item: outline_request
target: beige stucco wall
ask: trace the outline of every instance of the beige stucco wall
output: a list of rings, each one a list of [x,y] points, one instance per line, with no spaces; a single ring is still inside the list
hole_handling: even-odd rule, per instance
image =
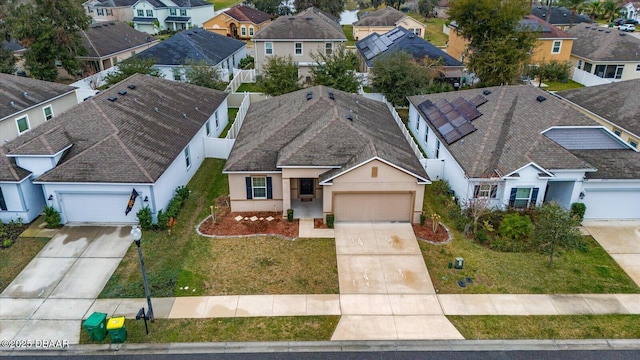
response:
[[[334,212],[333,205],[333,201],[334,193],[343,192],[387,192],[391,193],[408,192],[414,194],[413,215],[413,222],[419,222],[419,216],[422,211],[424,191],[424,184],[418,184],[416,178],[406,173],[377,160],[373,160],[334,179],[333,184],[324,186],[323,203],[323,211],[325,215]],[[372,167],[377,167],[377,177],[372,177]]]
[[[325,43],[332,43],[334,51],[342,44],[345,42],[341,41],[311,41],[305,40],[295,41],[264,41],[260,40],[255,42],[255,67],[259,75],[269,56],[265,54],[265,42],[271,42],[273,45],[273,55],[281,57],[291,56],[294,62],[298,63],[299,69],[299,75],[304,82],[306,76],[309,75],[309,67],[308,65],[314,61],[311,56],[312,51],[315,55],[320,52],[325,52]],[[294,43],[302,41],[302,55],[294,55]]]
[[[390,31],[396,27],[396,26],[400,26],[408,30],[413,29],[420,29],[420,36],[424,38],[425,30],[425,25],[416,20],[412,18],[407,16],[399,21],[395,26],[353,26],[353,36],[356,41],[361,40],[373,33],[377,33],[381,35],[386,33]]]
[[[572,47],[573,43],[573,39],[538,39],[537,44],[532,54],[532,63],[542,63],[552,61],[550,60],[555,60],[564,62],[569,61],[571,54]],[[554,41],[561,41],[560,52],[556,54],[552,53],[553,45]]]
[[[91,16],[96,22],[102,22],[113,21],[128,22],[133,20],[134,14],[132,7],[117,7],[107,8],[103,7],[104,11],[104,15],[101,16],[97,14],[97,10],[98,9],[94,8],[92,13],[89,12],[85,5],[85,10],[87,14]],[[112,10],[112,15],[107,15],[107,9]]]
[[[31,130],[46,122],[43,109],[49,105],[53,106],[52,107],[54,118],[58,116],[63,112],[77,104],[77,98],[74,90],[73,91],[65,95],[52,101],[42,103],[28,110],[16,114],[1,121],[0,122],[0,143],[4,143],[5,140],[10,141],[18,136],[18,128],[16,123],[16,119],[20,118],[26,114],[28,117],[28,122]]]
[[[278,173],[266,174],[248,174],[229,174],[228,176],[231,207],[232,212],[274,211],[279,212],[283,212],[283,200],[282,175]],[[246,199],[246,176],[263,176],[272,177],[272,183],[273,199]]]
[[[232,34],[231,33],[231,24],[235,24],[237,28],[237,34],[241,40],[248,40],[253,37],[250,33],[250,28],[253,28],[253,34],[257,33],[262,28],[269,24],[270,20],[266,21],[259,25],[249,22],[241,22],[231,17],[224,13],[221,13],[203,23],[203,29],[225,36]],[[246,35],[242,37],[242,27],[246,28]]]

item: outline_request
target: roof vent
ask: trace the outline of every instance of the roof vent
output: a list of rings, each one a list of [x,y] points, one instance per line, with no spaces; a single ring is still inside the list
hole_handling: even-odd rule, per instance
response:
[[[484,95],[488,95],[492,93],[491,92],[490,90],[484,90],[483,93]]]
[[[543,12],[542,17],[546,17],[546,14],[544,13]]]
[[[585,29],[590,29],[590,26],[585,26]]]
[[[563,13],[563,16],[566,17],[568,15],[565,13]]]
[[[332,100],[336,100],[335,99],[334,93],[330,91],[328,94],[329,94],[329,98]]]
[[[186,120],[187,116],[186,113],[184,113],[182,114],[183,118],[185,118]]]
[[[109,101],[114,102],[117,100],[117,97],[113,96],[109,96],[108,99]]]
[[[125,90],[122,90],[118,91],[118,94],[122,95],[126,95],[127,93],[127,91]]]
[[[605,33],[609,33],[612,31],[609,30],[605,30]]]
[[[197,105],[195,108],[196,111],[199,111],[199,109]]]
[[[305,17],[305,20],[309,21],[313,19],[310,17]]]
[[[626,34],[624,33],[619,33],[620,36],[626,36]]]
[[[9,102],[10,106],[15,106],[15,102],[13,101],[11,101]]]
[[[135,90],[136,86],[135,84],[131,84],[127,86],[128,88],[133,90],[134,88]]]
[[[600,32],[604,31],[604,29],[598,29],[599,33]]]
[[[306,95],[306,99],[309,100],[311,100],[313,98],[313,94],[312,91],[308,91]]]
[[[546,100],[546,97],[545,97],[541,95],[540,95],[536,97],[536,99],[538,102],[542,102]]]
[[[288,20],[295,20],[295,17],[289,17]]]
[[[159,112],[159,108],[157,107],[156,107],[153,109],[157,112]]]
[[[346,117],[349,121],[353,121],[353,116],[351,114],[347,114]]]
[[[28,92],[24,91],[26,92],[23,92],[23,96],[26,97],[28,96]]]

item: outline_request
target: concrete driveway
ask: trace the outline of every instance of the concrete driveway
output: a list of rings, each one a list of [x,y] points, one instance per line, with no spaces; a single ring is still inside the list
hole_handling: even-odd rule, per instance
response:
[[[584,221],[583,226],[594,238],[612,257],[635,282],[640,286],[640,221]]]
[[[67,340],[72,344],[78,342],[81,322],[126,253],[132,242],[129,236],[129,227],[65,226],[57,234],[0,295],[0,339],[44,339]],[[65,339],[60,339],[60,334],[64,334]]]
[[[435,291],[411,225],[407,223],[337,223],[335,227],[335,235],[340,294],[340,304],[342,316],[331,340],[397,340],[420,339],[462,339],[461,335],[445,317],[436,296]]]

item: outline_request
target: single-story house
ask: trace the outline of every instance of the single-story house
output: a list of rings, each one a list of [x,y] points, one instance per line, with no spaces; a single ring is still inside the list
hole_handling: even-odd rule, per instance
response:
[[[600,123],[633,147],[637,149],[640,142],[640,102],[638,98],[635,94],[640,94],[640,79],[635,79],[588,87],[557,92],[554,93],[577,107],[589,116]]]
[[[88,15],[92,18],[94,22],[106,22],[110,21],[129,22],[133,20],[134,15],[133,6],[139,0],[90,0],[83,3],[82,5]]]
[[[315,86],[251,104],[222,172],[228,174],[231,208],[233,212],[275,211],[285,213],[287,209],[294,209],[294,216],[321,218],[333,213],[337,222],[380,221],[396,221],[417,222],[422,211],[424,185],[431,183],[424,169],[386,104],[357,95],[321,86]]]
[[[357,41],[367,37],[374,33],[381,35],[398,27],[402,27],[420,38],[424,37],[426,25],[398,10],[390,6],[387,6],[374,11],[362,14],[357,21],[353,23],[353,38]]]
[[[93,24],[86,30],[81,30],[82,40],[82,44],[87,50],[87,55],[76,57],[81,61],[87,64],[87,70],[98,72],[105,70],[128,58],[157,44],[159,41],[149,34],[138,31],[125,23],[121,22],[104,22]]]
[[[597,25],[579,24],[566,31],[575,37],[570,60],[578,73],[585,77],[577,77],[574,72],[574,80],[586,85],[600,84],[604,82],[613,82],[640,78],[640,39],[615,29],[604,28]],[[593,83],[590,78],[601,81]]]
[[[77,88],[66,85],[19,76],[0,73],[0,145],[5,143],[37,127],[65,111],[78,103],[75,92]]]
[[[63,223],[137,223],[136,213],[143,207],[149,206],[155,219],[159,210],[163,210],[174,195],[176,187],[186,185],[205,158],[204,142],[207,137],[217,137],[228,123],[227,93],[184,83],[178,83],[146,75],[136,74],[80,104],[52,120],[4,145],[2,149],[0,190],[3,195],[4,207],[0,213],[3,221],[19,218],[30,223],[48,204],[60,212]],[[129,213],[124,212],[135,189],[138,196]]]
[[[368,72],[377,58],[383,55],[399,51],[403,51],[410,54],[418,61],[427,58],[433,60],[441,59],[442,63],[442,77],[452,83],[460,81],[464,67],[462,63],[424,39],[415,35],[402,27],[396,27],[396,28],[384,34],[373,33],[360,41],[356,42],[357,53],[360,60],[360,72]]]
[[[222,80],[228,81],[228,75],[233,69],[238,67],[240,60],[246,57],[246,44],[239,40],[217,34],[201,29],[194,28],[176,34],[155,46],[136,55],[136,57],[146,59],[152,58],[156,62],[154,66],[161,71],[166,79],[181,81],[185,81],[185,67],[192,62],[198,63],[203,62],[222,70],[221,75]]]
[[[271,22],[271,16],[270,14],[248,6],[242,5],[237,5],[229,9],[223,11],[217,14],[212,18],[203,23],[203,29],[211,31],[220,35],[227,36],[244,40],[250,40],[257,31]]]
[[[566,30],[570,28],[572,10],[562,7],[552,6],[550,14],[549,11],[548,6],[537,5],[532,7],[530,14],[563,30]],[[577,24],[587,23],[588,24],[592,22],[589,16],[576,12],[573,16],[573,27]]]
[[[447,181],[462,206],[475,206],[524,208],[555,200],[568,209],[575,201],[587,204],[585,219],[640,219],[640,153],[613,133],[566,102],[536,87],[528,85],[483,88],[436,94],[411,96],[408,127],[428,157],[426,169],[431,179],[443,179]]]

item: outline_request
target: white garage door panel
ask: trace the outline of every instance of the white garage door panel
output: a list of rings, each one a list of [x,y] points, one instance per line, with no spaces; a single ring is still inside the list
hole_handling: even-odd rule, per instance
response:
[[[112,194],[68,194],[62,193],[60,196],[63,212],[66,218],[67,222],[82,222],[105,223],[137,223],[136,213],[140,208],[139,203],[142,199],[138,198],[133,209],[129,214],[125,216],[125,210],[131,194],[124,194],[120,193]]]
[[[335,221],[341,222],[394,221],[410,221],[412,213],[412,201],[413,195],[409,193],[396,194],[390,193],[385,194],[375,193],[359,193],[355,194],[346,193],[342,194],[336,194],[334,198],[334,207]]]
[[[594,189],[586,189],[586,195],[583,201],[586,207],[585,219],[640,219],[640,188],[636,191],[598,191]]]

